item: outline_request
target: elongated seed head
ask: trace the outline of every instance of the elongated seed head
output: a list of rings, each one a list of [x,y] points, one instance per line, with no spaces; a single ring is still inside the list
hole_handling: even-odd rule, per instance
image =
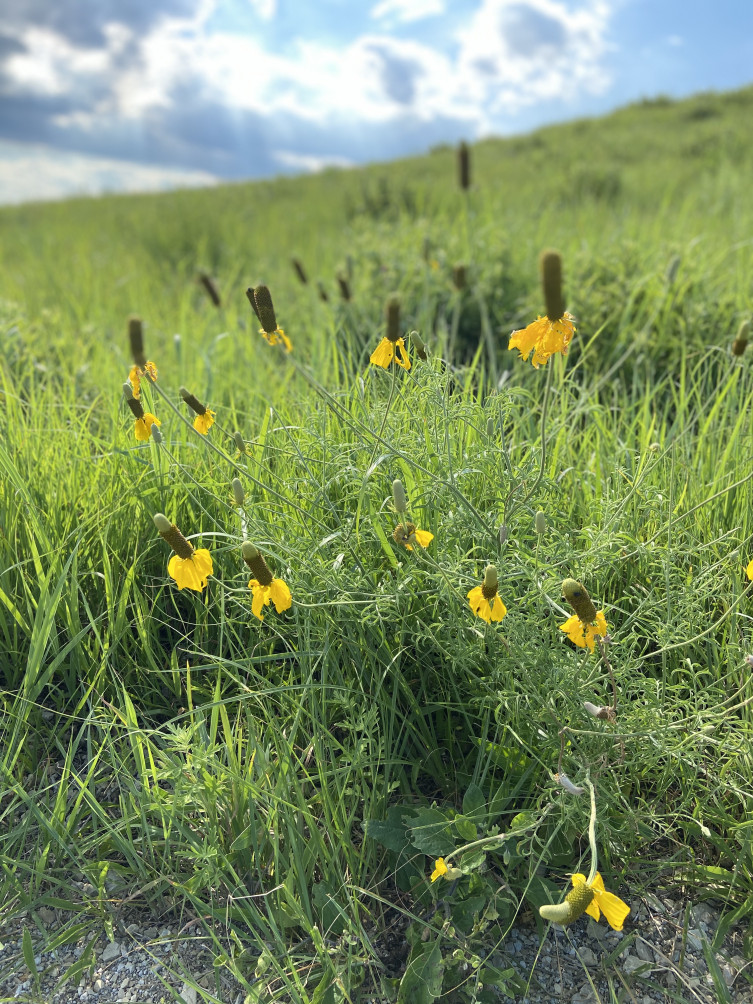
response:
[[[400,479],[395,479],[393,482],[392,489],[393,503],[396,511],[401,513],[407,511],[407,499],[404,487]]]
[[[467,191],[470,187],[471,181],[470,150],[466,142],[462,141],[458,148],[458,178],[460,187],[463,191]]]
[[[268,334],[276,332],[278,327],[276,316],[269,288],[265,285],[259,285],[253,289],[253,295],[257,314],[260,320],[263,330]]]
[[[559,252],[552,250],[547,250],[542,253],[540,260],[541,278],[547,317],[553,321],[561,319],[565,312],[565,305],[562,290],[562,259]]]
[[[215,307],[221,307],[221,299],[217,285],[214,279],[208,273],[200,272],[198,278],[199,282],[203,287]]]
[[[303,284],[307,284],[308,280],[304,267],[300,260],[294,257],[291,261],[293,268],[299,280]]]
[[[592,624],[595,620],[598,613],[585,587],[576,580],[569,578],[562,582],[563,596],[572,607],[580,620],[584,624]]]
[[[400,301],[398,297],[394,295],[388,299],[386,306],[386,336],[392,343],[396,342],[400,337]]]
[[[751,327],[751,320],[746,320],[741,323],[735,339],[732,344],[731,351],[734,356],[742,356],[747,346]]]
[[[248,287],[245,292],[251,306],[256,316],[261,324],[261,318],[255,301],[254,294],[254,290],[252,287]]]
[[[128,319],[128,333],[132,357],[135,364],[140,367],[146,366],[147,360],[144,350],[143,341],[143,325],[140,317],[133,315]]]
[[[342,274],[338,274],[337,279],[338,284],[342,299],[348,303],[351,299],[351,291],[350,284],[347,277]]]
[[[145,413],[140,400],[135,398],[132,395],[126,398],[129,407],[136,420],[142,419]]]
[[[207,409],[193,394],[188,391],[185,387],[181,386],[179,389],[179,394],[188,406],[198,415],[204,415]]]

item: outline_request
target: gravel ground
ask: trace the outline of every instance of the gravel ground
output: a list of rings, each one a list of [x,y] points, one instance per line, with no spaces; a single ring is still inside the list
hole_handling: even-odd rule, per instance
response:
[[[712,902],[692,906],[678,898],[651,897],[631,902],[632,910],[624,931],[619,933],[589,919],[580,921],[567,930],[552,927],[542,944],[533,925],[520,924],[511,931],[498,962],[513,966],[528,986],[523,996],[515,998],[521,1004],[585,1004],[618,1001],[634,1004],[658,1004],[662,1002],[753,1004],[753,971],[743,955],[741,930],[732,929],[714,954],[718,990],[704,953],[717,929],[721,908]],[[182,999],[185,1004],[209,1000],[230,1004],[243,1004],[245,994],[221,966],[214,966],[216,942],[193,933],[199,928],[158,925],[137,916],[116,931],[113,943],[93,928],[77,939],[70,917],[42,907],[33,917],[17,917],[0,927],[0,999],[55,1004],[126,1004],[165,1004]],[[23,947],[23,929],[31,935],[37,981],[26,965]],[[50,945],[62,931],[71,931],[74,940],[54,948]],[[378,998],[366,996],[362,1004],[384,1004]],[[63,986],[58,981],[75,966]]]

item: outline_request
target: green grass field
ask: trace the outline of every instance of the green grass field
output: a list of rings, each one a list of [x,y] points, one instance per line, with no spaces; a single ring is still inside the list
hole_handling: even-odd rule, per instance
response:
[[[724,925],[753,916],[753,684],[753,589],[745,571],[753,555],[753,349],[734,357],[729,345],[753,309],[753,89],[674,103],[657,99],[612,115],[473,146],[471,191],[458,188],[455,150],[360,170],[187,192],[5,208],[0,213],[0,918],[34,917],[43,905],[68,911],[70,939],[116,922],[124,903],[202,923],[215,939],[218,967],[240,979],[251,1002],[430,1001],[492,1001],[515,986],[491,961],[516,919],[562,898],[571,872],[589,872],[589,796],[568,796],[552,775],[595,787],[599,868],[607,886],[626,897],[677,885],[724,903]],[[508,335],[544,312],[537,257],[548,246],[564,256],[566,302],[578,325],[569,351],[536,370],[507,347]],[[129,314],[143,318],[146,354],[159,367],[158,383],[142,387],[144,406],[161,420],[162,441],[137,442],[122,389],[132,363],[127,335]],[[152,516],[160,511],[213,557],[214,573],[204,591],[177,590]],[[607,653],[574,647],[557,627],[571,614],[560,585],[568,576],[583,582],[610,626]],[[385,303],[400,297],[402,331],[418,330],[430,354],[407,372],[368,365],[385,329]],[[292,608],[253,616],[242,540],[252,541],[291,590]],[[243,291],[266,282],[294,352],[265,343]],[[466,596],[494,563],[507,616],[488,625],[473,615]],[[407,550],[394,540],[393,479],[406,486],[411,521],[435,536],[429,547]],[[404,973],[386,969],[379,938],[398,914],[410,921]],[[217,413],[208,436],[198,435],[177,389],[183,385]],[[196,279],[202,270],[215,277],[223,301],[215,308]],[[594,719],[582,704],[613,704],[616,721]],[[459,872],[429,880],[441,856]],[[289,262],[302,261],[310,281],[301,285]],[[467,266],[464,289],[451,281],[457,263]],[[338,273],[353,295],[341,299]]]

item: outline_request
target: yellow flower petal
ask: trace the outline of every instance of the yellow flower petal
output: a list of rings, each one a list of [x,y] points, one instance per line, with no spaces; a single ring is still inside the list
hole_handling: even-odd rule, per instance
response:
[[[491,623],[491,609],[488,601],[484,595],[482,586],[476,586],[468,592],[467,597],[471,608],[475,615],[479,617],[487,623]]]
[[[407,371],[411,369],[411,363],[406,351],[403,338],[399,338],[395,344],[395,361]]]
[[[506,608],[500,597],[497,594],[494,598],[491,609],[491,621],[499,622],[503,619],[507,612]]]
[[[606,891],[597,891],[594,884],[595,897],[593,902],[597,903],[604,915],[607,921],[614,930],[621,931],[625,920],[630,912],[630,907],[614,894]]]
[[[193,424],[194,428],[203,435],[207,435],[209,430],[214,423],[215,419],[215,412],[207,408],[203,415],[196,415]]]
[[[375,365],[387,368],[393,360],[395,353],[395,345],[388,339],[384,336],[370,358],[370,362]]]
[[[213,565],[210,553],[205,549],[197,549],[189,558],[181,558],[177,555],[173,555],[168,564],[168,574],[176,581],[179,590],[187,588],[201,592],[207,584],[207,576],[213,574]]]
[[[159,427],[161,423],[153,414],[146,412],[141,419],[135,419],[134,430],[135,438],[140,441],[146,441],[150,438],[152,425],[156,424]]]
[[[752,559],[747,567],[746,572],[748,579],[753,580],[753,561]]]
[[[277,613],[280,613],[290,608],[292,604],[292,597],[289,589],[286,583],[280,579],[274,579],[269,587],[271,599],[274,603]]]
[[[569,639],[578,647],[588,647],[592,653],[595,647],[595,635],[606,636],[608,628],[603,611],[598,611],[594,624],[585,624],[575,615],[571,615],[564,624],[559,625],[559,629],[566,633]]]
[[[595,921],[600,922],[601,912],[595,895],[594,897],[585,909],[586,914],[592,917]]]
[[[434,538],[433,534],[427,531],[420,530],[416,530],[414,534],[417,544],[426,549]]]
[[[435,866],[431,876],[431,882],[435,882],[439,878],[448,873],[449,870],[445,862],[444,858],[441,857],[435,860]]]
[[[545,364],[550,356],[558,352],[565,354],[575,331],[572,314],[565,313],[562,318],[554,321],[545,316],[540,316],[525,328],[511,332],[508,348],[518,350],[525,361],[533,351],[532,363],[534,367]]]
[[[259,620],[263,620],[264,616],[262,612],[264,606],[270,604],[270,586],[263,586],[255,579],[251,579],[247,585],[252,591],[253,595],[252,604],[252,612]]]

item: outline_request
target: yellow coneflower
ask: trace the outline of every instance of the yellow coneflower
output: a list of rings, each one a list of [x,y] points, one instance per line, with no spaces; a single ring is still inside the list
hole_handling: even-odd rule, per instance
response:
[[[170,544],[175,553],[168,562],[168,573],[175,581],[179,590],[186,588],[201,592],[206,587],[207,577],[213,573],[213,562],[209,551],[203,548],[197,549],[184,537],[176,525],[172,523],[160,512],[153,516],[155,525],[163,539]]]
[[[259,285],[254,288],[249,287],[246,291],[247,297],[261,325],[260,333],[270,345],[283,344],[287,353],[292,352],[292,341],[278,325],[270,291],[266,285]]]
[[[264,620],[263,607],[273,602],[278,614],[290,608],[292,604],[292,597],[288,586],[282,579],[274,578],[263,555],[259,551],[250,541],[244,541],[242,545],[242,555],[245,562],[254,574],[248,585],[253,594],[252,607],[252,613],[260,620]]]
[[[541,257],[541,276],[547,315],[539,317],[525,328],[513,331],[510,337],[509,348],[518,350],[525,361],[533,351],[532,363],[535,368],[547,362],[550,356],[558,352],[565,354],[576,329],[572,315],[566,312],[562,292],[562,257],[557,251],[545,251]]]
[[[474,614],[488,623],[501,621],[507,613],[507,609],[498,594],[498,574],[495,566],[489,564],[485,571],[483,584],[470,590],[467,596],[471,608]]]
[[[195,414],[193,426],[200,434],[207,435],[215,420],[216,413],[204,405],[192,394],[184,387],[180,386],[179,391],[181,397],[184,401]]]
[[[160,422],[151,412],[145,412],[141,403],[134,394],[130,383],[123,383],[123,392],[127,403],[135,418],[134,429],[135,438],[140,441],[146,441],[151,437],[153,425],[160,426]]]
[[[417,544],[426,549],[434,538],[432,533],[418,529],[414,524],[410,522],[404,523],[398,523],[393,532],[393,538],[396,543],[400,544],[410,551],[413,551],[413,545]]]
[[[562,585],[563,595],[576,612],[559,627],[577,647],[587,647],[593,653],[595,646],[595,639],[596,635],[607,636],[608,627],[603,611],[597,611],[585,587],[575,579],[565,579]]]
[[[570,876],[573,887],[566,896],[563,903],[542,905],[539,909],[540,916],[546,919],[565,926],[572,923],[585,913],[598,922],[602,912],[612,928],[617,931],[621,931],[625,920],[630,912],[630,907],[614,894],[606,891],[601,875],[597,871],[592,882],[588,883],[585,875],[576,872]]]
[[[140,396],[141,377],[146,376],[154,383],[157,379],[157,369],[154,363],[146,358],[143,345],[143,325],[140,317],[133,315],[128,319],[128,333],[131,352],[134,363],[129,372],[129,379],[132,385],[133,395],[137,400]]]
[[[370,363],[385,368],[389,367],[393,360],[406,370],[411,369],[411,363],[406,351],[404,341],[400,334],[400,303],[398,298],[393,296],[388,300],[386,308],[386,334],[370,357]]]

